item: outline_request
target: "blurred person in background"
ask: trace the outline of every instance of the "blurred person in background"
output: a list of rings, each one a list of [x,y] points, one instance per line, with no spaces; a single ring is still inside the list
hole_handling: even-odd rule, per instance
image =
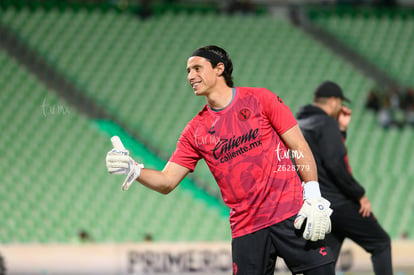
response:
[[[94,242],[94,240],[88,231],[84,229],[79,229],[77,232],[76,236],[71,240],[73,243],[82,244],[90,243]]]
[[[145,186],[166,195],[176,188],[183,178],[195,169],[197,162],[204,158],[220,189],[224,201],[230,208],[230,222],[232,233],[233,274],[242,275],[253,275],[274,274],[277,256],[283,258],[293,274],[302,273],[306,275],[334,275],[334,261],[329,250],[325,247],[323,239],[330,230],[330,213],[329,202],[322,197],[320,193],[315,162],[311,152],[290,110],[277,95],[264,88],[234,87],[232,74],[233,66],[231,59],[225,50],[216,46],[207,46],[196,49],[187,60],[187,78],[195,94],[206,98],[207,104],[187,125],[179,138],[176,149],[162,171],[147,169],[133,160],[121,144],[114,144],[114,149],[108,152],[106,162],[109,174],[127,174],[123,185],[127,186],[136,180]],[[296,164],[304,168],[297,171],[290,158],[290,153],[295,153]],[[298,171],[304,183],[303,188]]]
[[[5,261],[2,255],[0,253],[0,275],[6,275],[6,266]]]
[[[351,109],[343,105],[343,101],[351,102],[344,95],[340,86],[334,82],[326,81],[316,88],[314,95],[313,104],[303,106],[297,114],[297,119],[301,129],[313,153],[316,163],[322,196],[328,199],[331,203],[334,211],[331,217],[332,225],[332,232],[326,238],[327,244],[332,250],[336,259],[338,259],[341,247],[345,238],[349,238],[370,253],[374,271],[376,275],[389,275],[393,274],[391,255],[391,239],[378,222],[372,211],[370,202],[366,195],[364,189],[353,176],[349,164],[347,150],[345,144],[346,132],[351,120]]]
[[[90,243],[95,241],[93,239],[89,232],[83,229],[80,229],[78,232],[78,239],[80,243]]]
[[[377,112],[380,110],[381,106],[380,98],[379,97],[377,93],[374,89],[373,89],[369,91],[368,97],[365,105],[367,109]]]
[[[404,96],[403,102],[404,104],[404,109],[406,113],[406,120],[408,125],[412,127],[414,126],[414,90],[412,87],[408,87]]]

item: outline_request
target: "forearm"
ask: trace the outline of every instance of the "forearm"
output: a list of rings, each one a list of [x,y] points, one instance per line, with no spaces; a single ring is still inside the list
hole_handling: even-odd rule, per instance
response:
[[[297,170],[300,175],[301,179],[305,182],[314,181],[318,181],[317,167],[312,153],[308,145],[306,143],[305,145],[297,149],[301,151],[301,154],[297,154],[299,155],[294,159],[296,164]]]
[[[167,194],[173,190],[174,189],[174,185],[168,181],[168,180],[161,170],[159,171],[151,169],[142,169],[139,178],[136,180],[146,187],[163,194]]]
[[[174,190],[184,177],[188,174],[189,170],[186,168],[178,165],[174,163],[168,162],[162,171],[155,170],[151,169],[142,169],[140,175],[137,180],[139,182],[146,187],[163,194],[167,194]]]
[[[345,195],[354,200],[357,201],[365,194],[365,190],[355,179],[349,171],[343,158],[339,158],[337,159],[330,159],[325,162],[325,166],[333,182]]]
[[[161,171],[150,169],[145,169],[143,164],[138,163],[131,157],[118,136],[110,138],[114,148],[106,154],[106,165],[109,173],[116,175],[127,175],[122,185],[122,191],[127,190],[133,182],[138,181],[143,185],[153,190],[163,194],[167,194],[173,190],[191,170],[188,168],[173,162],[167,162],[163,170]]]
[[[297,170],[301,177],[304,182],[313,181],[318,181],[317,168],[312,152],[301,131],[297,124],[280,136],[283,140],[289,149],[292,153],[293,159],[296,165]]]

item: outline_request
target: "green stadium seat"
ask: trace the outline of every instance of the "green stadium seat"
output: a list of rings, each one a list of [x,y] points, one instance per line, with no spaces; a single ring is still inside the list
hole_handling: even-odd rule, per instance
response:
[[[268,15],[251,17],[210,14],[182,14],[168,13],[142,21],[131,15],[109,11],[104,13],[99,10],[17,10],[10,8],[2,11],[1,22],[17,33],[27,44],[83,90],[85,94],[138,134],[150,148],[157,148],[158,155],[166,160],[174,149],[179,135],[185,125],[205,104],[205,99],[194,96],[186,80],[185,63],[189,53],[196,47],[207,44],[219,44],[230,51],[235,66],[234,77],[237,86],[262,86],[274,91],[296,112],[300,106],[311,102],[313,89],[325,79],[337,81],[352,99],[353,119],[348,135],[347,144],[354,173],[368,189],[381,220],[387,220],[387,228],[392,228],[392,207],[382,201],[386,195],[395,191],[390,183],[396,175],[404,173],[404,163],[412,163],[412,157],[403,153],[412,145],[412,131],[392,131],[388,133],[377,127],[375,116],[364,111],[364,99],[373,82],[308,36],[285,21]],[[54,105],[65,104],[33,79],[27,80],[27,73],[2,54],[0,60],[4,77],[0,77],[0,85],[10,92],[0,93],[4,117],[14,118],[15,123],[2,120],[0,125],[10,129],[14,136],[5,138],[13,149],[19,150],[20,142],[38,144],[27,150],[31,158],[38,157],[42,160],[30,169],[31,177],[46,166],[51,172],[65,166],[57,185],[49,186],[56,179],[52,173],[34,178],[49,184],[32,191],[36,198],[51,188],[53,194],[68,194],[64,197],[48,195],[48,205],[57,204],[57,215],[68,215],[74,227],[100,225],[93,233],[99,241],[108,240],[125,241],[140,238],[147,230],[152,231],[157,239],[197,239],[195,225],[202,222],[195,217],[187,218],[185,209],[194,209],[214,221],[197,234],[209,239],[228,238],[228,221],[185,196],[182,206],[172,206],[173,199],[182,198],[179,192],[173,194],[171,200],[161,199],[146,189],[138,198],[125,194],[113,197],[113,189],[99,187],[103,185],[113,185],[114,180],[102,172],[102,155],[90,152],[106,152],[110,146],[106,137],[91,127],[86,119],[74,110],[67,116],[42,117],[41,106],[44,99]],[[413,21],[399,19],[395,25],[387,18],[332,17],[320,19],[320,23],[339,35],[343,41],[377,57],[382,45],[386,45],[391,49],[384,52],[388,56],[394,52],[395,45],[383,42],[391,30],[403,31]],[[201,162],[193,176],[210,193],[219,197],[219,191],[205,163]],[[112,225],[131,222],[135,217],[120,213],[116,203],[136,209],[150,204],[145,213],[136,214],[136,229],[120,230]],[[163,211],[150,211],[160,205],[166,209],[177,208],[175,220],[168,218]],[[23,125],[30,125],[30,134],[22,135],[18,143],[13,141]],[[72,231],[65,226],[54,238],[61,240]],[[90,136],[80,145],[75,145],[76,137],[84,136],[85,132]],[[403,58],[396,56],[390,68],[400,67]],[[90,156],[100,164],[82,163],[83,156]],[[399,52],[409,57],[412,49],[406,47]],[[390,65],[390,60],[377,60],[378,65]],[[410,199],[395,201],[395,209]],[[93,196],[94,202],[86,203],[98,189],[100,196]],[[401,40],[406,46],[412,39],[408,36]],[[165,224],[173,227],[170,233],[165,231]],[[179,223],[188,225],[192,228],[175,227]],[[55,162],[48,158],[59,152]],[[45,133],[53,131],[53,136],[45,138]],[[401,73],[404,82],[410,74]],[[381,39],[381,43],[375,42],[374,34]],[[205,38],[206,31],[214,40]],[[76,176],[71,171],[84,171]],[[44,234],[38,233],[37,238],[43,239]],[[410,177],[398,181],[401,185]],[[90,177],[88,171],[93,171],[94,178]],[[105,209],[105,218],[99,209]],[[88,218],[77,221],[83,215]],[[413,69],[407,64],[405,70]],[[79,154],[72,153],[75,147]],[[39,220],[46,214],[41,212]],[[10,91],[22,90],[17,94]],[[397,35],[398,40],[405,35]],[[393,171],[390,177],[387,171]],[[83,214],[82,209],[89,209]],[[207,24],[196,24],[201,21]]]
[[[339,38],[346,44],[364,56],[385,71],[389,72],[394,78],[399,79],[403,84],[412,86],[414,82],[411,76],[414,71],[413,63],[414,59],[413,55],[408,53],[412,51],[412,46],[413,38],[411,29],[414,25],[414,15],[411,13],[404,18],[396,12],[394,15],[384,13],[377,16],[373,10],[373,14],[369,16],[356,12],[352,17],[348,14],[343,15],[339,15],[334,12],[328,13],[327,16],[316,17],[315,22]]]
[[[69,242],[76,237],[78,229],[84,228],[90,231],[94,239],[99,242],[112,241],[140,241],[146,229],[147,221],[156,216],[160,217],[157,227],[157,234],[171,241],[177,240],[178,236],[169,235],[167,225],[183,224],[189,218],[184,209],[192,208],[192,204],[198,203],[189,192],[184,198],[179,190],[166,199],[145,188],[136,193],[121,193],[118,179],[108,176],[104,166],[104,156],[111,146],[107,136],[92,125],[90,121],[46,88],[22,67],[0,50],[0,62],[3,72],[0,76],[1,93],[0,124],[7,132],[0,147],[1,151],[6,153],[12,166],[2,162],[1,174],[0,199],[2,207],[0,218],[3,222],[0,238],[4,244],[16,242],[25,243]],[[68,108],[68,113],[51,113],[51,108],[61,106]],[[193,235],[180,235],[181,240],[197,240],[199,235],[195,231]],[[165,209],[171,209],[175,207],[182,210],[176,215],[166,215]],[[219,233],[212,238],[219,239],[228,238],[228,234]],[[217,218],[227,224],[226,219],[216,212]],[[46,114],[41,107],[46,104]],[[202,213],[192,212],[199,217]],[[137,211],[144,214],[136,215]],[[145,202],[149,207],[143,207]]]

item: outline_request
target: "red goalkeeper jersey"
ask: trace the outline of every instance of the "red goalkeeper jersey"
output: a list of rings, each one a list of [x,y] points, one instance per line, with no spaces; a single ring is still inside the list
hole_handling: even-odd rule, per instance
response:
[[[290,110],[277,95],[264,88],[237,87],[235,95],[232,101],[225,109],[218,111],[211,110],[207,105],[189,122],[178,140],[177,147],[170,160],[193,171],[198,161],[203,157],[211,171],[221,191],[223,200],[230,209],[230,222],[233,238],[248,234],[282,221],[298,213],[302,204],[302,188],[300,179],[289,157],[288,149],[279,136],[297,124],[296,120]]]

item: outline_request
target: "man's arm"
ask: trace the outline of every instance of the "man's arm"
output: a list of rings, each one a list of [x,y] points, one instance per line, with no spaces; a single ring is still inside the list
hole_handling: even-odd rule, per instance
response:
[[[331,232],[331,222],[329,217],[332,213],[332,209],[330,209],[330,202],[321,197],[317,174],[317,167],[312,153],[298,125],[296,125],[291,128],[281,135],[281,137],[289,149],[294,153],[295,159],[295,164],[304,166],[297,166],[300,167],[306,167],[306,169],[297,169],[301,177],[305,184],[304,185],[303,196],[304,202],[294,222],[294,227],[297,229],[301,229],[306,219],[306,224],[303,233],[304,239],[314,241],[325,239],[325,234]]]
[[[331,119],[327,120],[324,126],[324,129],[319,141],[319,151],[321,162],[332,179],[332,181],[341,191],[345,195],[353,200],[358,201],[362,198],[365,193],[364,189],[356,180],[351,173],[350,169],[346,160],[347,150],[345,146],[343,138],[351,119],[351,110],[344,106],[336,122]]]
[[[337,120],[339,128],[342,134],[344,139],[345,139],[346,135],[346,131],[350,123],[352,114],[352,110],[346,106],[342,106],[342,108]],[[367,196],[363,193],[362,197],[359,199],[360,207],[359,213],[364,217],[366,217],[370,216],[372,209],[371,204]]]
[[[145,169],[143,164],[140,164],[130,157],[129,152],[124,147],[119,137],[115,137],[111,138],[114,148],[106,154],[106,164],[109,174],[120,175],[125,174],[126,176],[125,180],[122,186],[122,190],[127,190],[132,183],[136,181],[153,190],[163,194],[167,194],[176,188],[176,187],[181,181],[191,170],[188,168],[170,161],[167,163],[162,171],[150,169]]]
[[[141,184],[151,189],[163,194],[167,194],[174,190],[178,185],[190,171],[190,169],[172,162],[168,162],[162,171],[155,170],[151,169],[147,169],[143,168],[140,175],[137,179]]]
[[[296,157],[294,160],[297,166],[301,168],[298,171],[301,177],[304,182],[314,181],[318,181],[317,168],[312,152],[301,131],[298,125],[295,125],[280,136],[287,146],[295,154],[292,154]]]

